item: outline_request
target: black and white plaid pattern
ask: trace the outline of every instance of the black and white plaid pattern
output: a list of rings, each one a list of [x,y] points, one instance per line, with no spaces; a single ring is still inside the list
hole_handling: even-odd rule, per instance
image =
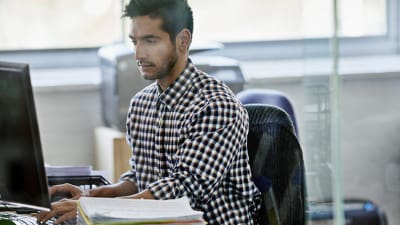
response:
[[[133,151],[133,157],[129,160],[133,169],[122,176],[120,180],[130,180],[136,183],[140,191],[147,189],[158,199],[172,199],[184,196],[189,197],[193,208],[204,212],[204,219],[210,224],[226,225],[241,224],[253,224],[252,218],[259,208],[259,192],[251,180],[251,175],[247,150],[248,115],[246,111],[226,85],[200,71],[189,61],[185,70],[171,86],[161,93],[156,83],[147,87],[132,98],[127,120],[127,140]]]

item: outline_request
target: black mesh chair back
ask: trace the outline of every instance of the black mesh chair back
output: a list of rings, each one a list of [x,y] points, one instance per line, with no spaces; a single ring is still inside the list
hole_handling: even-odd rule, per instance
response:
[[[295,225],[305,225],[305,175],[302,151],[294,130],[293,124],[287,113],[278,107],[262,104],[249,104],[244,106],[248,112],[249,118],[248,151],[249,151],[250,163],[254,181],[264,197],[259,215],[259,223],[262,225],[266,224]]]

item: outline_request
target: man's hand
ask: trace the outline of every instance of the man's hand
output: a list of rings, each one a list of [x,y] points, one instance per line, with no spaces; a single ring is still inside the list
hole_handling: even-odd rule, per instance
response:
[[[49,193],[52,199],[57,199],[58,201],[53,202],[51,205],[51,212],[43,212],[39,213],[37,217],[38,221],[43,222],[48,220],[53,217],[55,217],[58,219],[53,223],[56,225],[66,220],[75,218],[77,210],[77,201],[80,197],[85,195],[84,191],[80,188],[71,184],[65,183],[67,184],[55,185],[49,188]],[[62,196],[61,200],[58,196]]]
[[[62,199],[62,200],[55,202],[54,201],[51,205],[51,211],[49,212],[42,212],[38,214],[37,218],[39,222],[44,222],[52,218],[52,217],[56,217],[57,218],[55,222],[54,221],[54,225],[57,225],[64,221],[69,220],[67,219],[72,219],[76,218],[77,212],[77,200],[67,199]]]
[[[84,191],[80,188],[71,184],[67,184],[55,185],[50,188],[49,191],[50,196],[56,195],[60,194],[68,197],[52,203],[50,212],[43,212],[39,213],[37,217],[39,222],[44,222],[48,220],[53,217],[56,217],[55,225],[56,225],[66,220],[75,218],[77,213],[77,202],[79,198],[83,196],[94,197],[116,197],[130,195],[137,193],[137,185],[129,181],[124,181],[115,184],[109,185],[100,186],[90,190]],[[146,194],[140,193],[138,197],[149,198]]]
[[[49,192],[50,196],[58,195],[67,196],[68,196],[69,199],[73,199],[76,200],[85,195],[84,191],[79,187],[71,184],[65,183],[66,184],[56,185],[50,187]]]

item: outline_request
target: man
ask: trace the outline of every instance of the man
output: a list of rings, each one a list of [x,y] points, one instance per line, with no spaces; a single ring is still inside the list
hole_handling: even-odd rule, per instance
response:
[[[135,49],[135,56],[138,68],[145,79],[156,81],[134,96],[131,101],[127,119],[127,142],[131,146],[133,155],[130,161],[132,169],[121,176],[119,183],[92,189],[86,196],[116,197],[154,199],[173,199],[187,196],[193,209],[204,211],[204,218],[208,224],[256,224],[253,220],[259,207],[259,192],[252,181],[246,146],[247,142],[248,120],[246,111],[226,85],[202,72],[195,67],[188,56],[188,50],[191,43],[193,30],[193,20],[192,11],[185,0],[132,0],[125,8],[124,15],[132,18],[130,37]],[[51,188],[49,193],[68,192],[73,198],[53,203],[51,213],[41,213],[38,218],[41,221],[58,215],[57,223],[76,216],[76,200],[85,194],[77,187],[67,184]]]

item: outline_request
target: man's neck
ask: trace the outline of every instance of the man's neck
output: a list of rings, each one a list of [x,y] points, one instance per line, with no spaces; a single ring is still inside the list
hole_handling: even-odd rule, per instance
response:
[[[188,62],[188,58],[187,57],[183,60],[178,60],[176,66],[171,70],[171,74],[173,74],[173,76],[167,76],[163,79],[161,79],[157,80],[157,82],[162,91],[166,90],[169,86],[175,82],[176,80],[182,73],[186,67]]]

